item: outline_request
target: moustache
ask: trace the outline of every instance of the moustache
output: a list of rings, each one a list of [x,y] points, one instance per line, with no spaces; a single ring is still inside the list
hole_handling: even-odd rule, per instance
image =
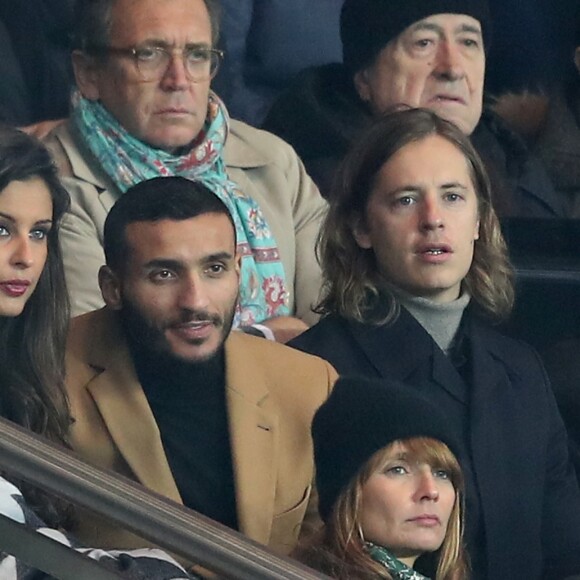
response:
[[[194,323],[208,323],[218,327],[223,325],[223,318],[216,314],[212,314],[206,311],[187,311],[182,313],[179,317],[166,323],[165,328],[184,326],[183,325]]]

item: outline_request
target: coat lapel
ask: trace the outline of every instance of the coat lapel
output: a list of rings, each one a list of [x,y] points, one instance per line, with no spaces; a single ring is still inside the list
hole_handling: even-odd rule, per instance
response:
[[[377,326],[366,325],[353,322],[349,323],[350,331],[379,376],[383,378],[390,378],[413,383],[420,388],[427,381],[434,381],[454,397],[464,401],[465,388],[460,377],[443,353],[438,353],[432,339],[420,324],[402,307],[400,315],[393,324]]]
[[[113,313],[103,310],[104,323],[102,340],[95,343],[95,347],[91,355],[91,366],[104,369],[88,386],[88,390],[93,398],[112,438],[123,457],[139,481],[148,488],[181,503],[181,499],[166,457],[157,425],[145,395],[136,375],[126,343]]]
[[[263,373],[254,341],[249,346],[233,331],[226,343],[226,399],[228,410],[239,529],[243,533],[257,541],[267,544],[269,540],[274,513],[276,482],[274,462],[277,438],[278,418],[276,410],[271,407],[266,378]],[[260,510],[254,509],[259,504]]]
[[[391,324],[378,326],[349,322],[350,331],[378,375],[383,378],[392,378],[403,381],[414,375],[418,369],[424,368],[431,357],[432,350],[430,340],[421,340],[413,326],[410,315],[402,308],[401,313],[395,322]]]
[[[239,527],[241,532],[260,542],[268,543],[274,516],[276,487],[275,456],[277,442],[278,412],[271,405],[266,378],[263,374],[255,342],[248,346],[235,331],[226,342],[226,395]],[[169,466],[154,417],[131,362],[130,354],[114,314],[105,310],[101,311],[100,338],[95,342],[90,361],[90,365],[103,371],[89,383],[88,389],[96,404],[110,434],[123,457],[141,483],[151,489],[181,503],[181,499]],[[262,506],[259,511],[254,510],[256,505]]]
[[[453,363],[448,356],[438,349],[434,348],[432,372],[432,380],[453,397],[465,405],[469,405],[469,390],[458,370],[454,367]]]

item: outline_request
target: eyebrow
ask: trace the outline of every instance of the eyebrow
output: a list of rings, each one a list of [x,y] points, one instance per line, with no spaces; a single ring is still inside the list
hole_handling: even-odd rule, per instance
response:
[[[184,263],[183,261],[169,258],[156,258],[151,260],[144,265],[144,268],[164,268],[177,269],[182,268]],[[235,256],[229,252],[218,252],[218,253],[207,255],[200,261],[203,263],[208,263],[216,261],[223,261],[232,260]]]
[[[419,31],[424,30],[435,32],[439,34],[444,34],[444,29],[440,25],[432,22],[420,22],[413,26],[411,32]],[[456,34],[459,33],[472,33],[477,35],[481,37],[482,35],[481,29],[473,25],[462,23],[452,31]]]
[[[167,42],[166,40],[161,39],[149,38],[135,45],[138,47],[143,47],[147,46],[163,48],[167,49],[174,48],[178,48],[175,44]],[[211,44],[204,42],[192,42],[185,44],[184,48],[191,49],[207,49],[211,48]]]
[[[388,191],[386,195],[390,197],[396,195],[403,193],[419,193],[425,190],[425,186],[418,184],[407,184],[392,190]],[[448,182],[438,186],[438,189],[442,189],[446,190],[451,189],[459,189],[463,191],[468,191],[468,187],[459,182]]]
[[[482,33],[481,29],[473,25],[465,24],[465,23],[456,28],[455,30],[456,34],[458,32],[463,32],[472,33],[477,35],[481,37]]]
[[[12,223],[17,223],[17,219],[10,215],[2,212],[0,212],[0,217],[4,218]],[[35,226],[42,225],[51,225],[52,223],[52,219],[46,219],[42,220],[39,220],[34,223]]]
[[[16,220],[11,215],[0,212],[0,217],[1,217],[13,223],[16,223]]]
[[[419,185],[413,184],[408,184],[403,186],[396,188],[387,192],[387,196],[391,196],[403,193],[421,192],[424,188]]]
[[[234,254],[227,252],[222,252],[217,253],[204,257],[203,262],[223,261],[225,261],[230,260],[234,258]]]
[[[459,182],[450,182],[448,183],[444,183],[443,185],[439,186],[444,189],[460,189],[466,192],[469,188],[466,186]]]

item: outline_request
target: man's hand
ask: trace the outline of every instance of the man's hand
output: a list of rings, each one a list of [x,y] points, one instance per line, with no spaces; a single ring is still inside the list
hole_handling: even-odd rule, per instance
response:
[[[299,335],[308,329],[308,325],[303,321],[297,318],[288,316],[280,316],[260,322],[260,324],[269,328],[274,334],[277,343],[285,343]]]

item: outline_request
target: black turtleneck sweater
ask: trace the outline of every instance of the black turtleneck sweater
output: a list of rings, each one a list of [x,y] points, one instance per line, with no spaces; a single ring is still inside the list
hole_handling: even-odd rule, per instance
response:
[[[225,398],[225,360],[223,351],[206,363],[190,364],[154,353],[133,344],[131,348],[136,371],[158,425],[166,455],[184,505],[237,530],[236,504],[227,412]]]

